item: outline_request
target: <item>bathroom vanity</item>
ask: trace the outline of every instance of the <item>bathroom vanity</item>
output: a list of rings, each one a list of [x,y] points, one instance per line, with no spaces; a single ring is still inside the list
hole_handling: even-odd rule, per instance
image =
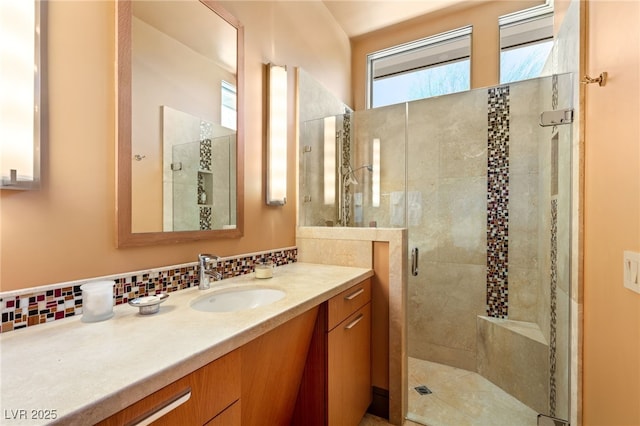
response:
[[[208,290],[189,289],[171,293],[156,315],[142,316],[131,306],[119,305],[114,308],[114,317],[103,322],[86,323],[77,317],[0,335],[2,371],[2,413],[16,413],[20,410],[49,410],[54,414],[47,419],[29,418],[11,420],[9,424],[133,424],[154,415],[158,416],[158,424],[170,424],[227,425],[287,424],[301,403],[300,383],[309,383],[309,369],[324,365],[327,375],[320,394],[304,397],[315,402],[327,418],[346,411],[334,404],[358,402],[361,417],[370,400],[370,277],[374,274],[371,269],[300,263],[277,267],[271,280],[257,280],[250,274],[217,282]],[[260,307],[230,312],[203,312],[192,308],[191,303],[204,295],[240,287],[262,286],[284,290],[285,298]]]

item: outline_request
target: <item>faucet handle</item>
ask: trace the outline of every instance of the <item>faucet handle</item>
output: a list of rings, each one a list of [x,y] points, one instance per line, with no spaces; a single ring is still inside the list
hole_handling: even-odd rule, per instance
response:
[[[210,254],[202,253],[198,255],[199,279],[198,287],[202,290],[209,289],[210,287],[209,277],[213,277],[215,281],[222,278],[222,274],[217,272],[214,267],[210,267],[207,265],[211,262],[216,262],[217,267],[217,261],[220,257]]]
[[[198,254],[198,259],[201,265],[202,263],[203,265],[207,263],[215,260],[216,262],[219,258],[219,256],[211,254],[204,253]]]

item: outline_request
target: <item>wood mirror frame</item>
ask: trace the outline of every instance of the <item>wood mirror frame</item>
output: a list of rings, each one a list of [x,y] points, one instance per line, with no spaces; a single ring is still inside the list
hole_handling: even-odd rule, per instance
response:
[[[239,21],[215,2],[208,0],[197,0],[223,19],[237,30],[237,112],[236,155],[236,227],[232,229],[132,233],[132,55],[132,7],[131,0],[120,0],[116,2],[117,26],[117,101],[116,198],[116,213],[117,247],[132,247],[186,242],[209,239],[232,238],[240,238],[243,234],[244,210],[244,129],[243,114],[244,76],[244,31]]]

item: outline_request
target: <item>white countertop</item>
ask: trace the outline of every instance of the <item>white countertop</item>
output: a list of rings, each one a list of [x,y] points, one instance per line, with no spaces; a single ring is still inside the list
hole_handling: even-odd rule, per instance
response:
[[[94,323],[84,323],[79,316],[0,334],[0,425],[37,425],[55,423],[86,425],[97,422],[274,328],[332,297],[363,279],[373,275],[371,269],[301,263],[295,263],[276,268],[272,279],[260,280],[249,274],[213,283],[211,289],[202,291],[194,288],[171,293],[156,314],[144,316],[138,315],[138,309],[127,304],[113,307],[115,314],[110,320]],[[272,304],[244,311],[225,313],[200,312],[190,307],[190,302],[200,296],[230,287],[243,285],[260,285],[286,290],[286,297]],[[49,414],[49,420],[39,418]]]

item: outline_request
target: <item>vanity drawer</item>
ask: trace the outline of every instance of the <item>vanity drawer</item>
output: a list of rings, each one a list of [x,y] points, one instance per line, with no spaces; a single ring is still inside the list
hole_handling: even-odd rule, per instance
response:
[[[210,421],[205,424],[205,426],[232,426],[241,425],[241,401],[237,401],[229,407]]]
[[[189,425],[203,425],[222,412],[240,398],[240,355],[238,349],[218,359],[157,391],[145,398],[136,402],[98,424],[99,426],[136,425],[148,419],[156,419],[151,423],[155,426],[180,424]]]
[[[328,331],[334,328],[345,319],[371,300],[371,278],[367,279],[353,286],[332,298],[328,302]]]

